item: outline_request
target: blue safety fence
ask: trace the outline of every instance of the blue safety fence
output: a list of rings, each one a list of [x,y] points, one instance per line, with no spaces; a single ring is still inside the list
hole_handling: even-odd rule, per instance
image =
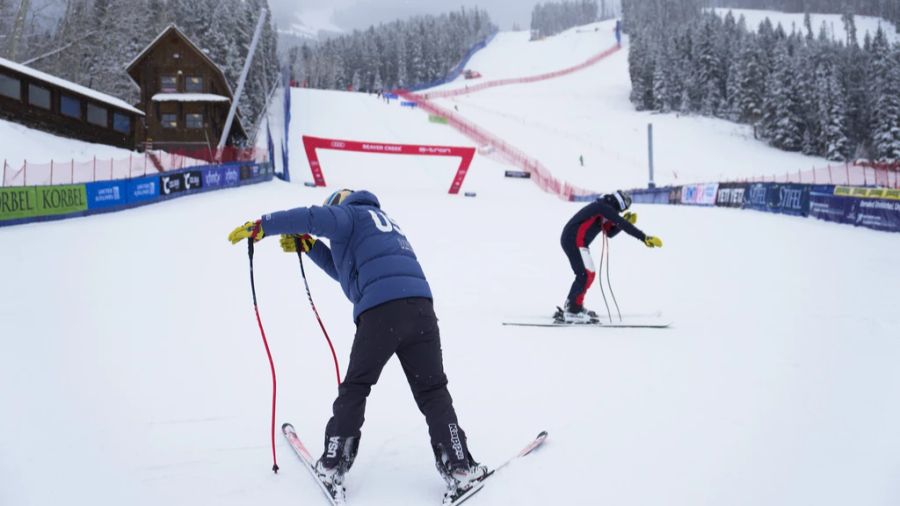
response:
[[[426,83],[421,83],[404,88],[409,91],[413,92],[442,85],[450,82],[456,79],[461,75],[469,61],[476,52],[487,46],[498,32],[493,32],[481,41],[473,45],[466,53],[455,67],[450,70],[446,76],[434,80]]]
[[[879,188],[787,183],[710,183],[658,188],[632,190],[633,202],[638,203],[688,205],[713,205],[719,207],[728,207],[814,218],[827,221],[865,227],[882,231],[900,232],[900,190]]]
[[[16,187],[0,187],[0,227],[69,218],[123,210],[193,194],[268,181],[274,177],[272,163],[236,162],[220,165],[200,166],[137,178],[95,182],[71,185]]]

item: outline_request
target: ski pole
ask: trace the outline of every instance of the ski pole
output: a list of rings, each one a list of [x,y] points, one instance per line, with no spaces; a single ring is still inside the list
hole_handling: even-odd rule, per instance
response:
[[[274,363],[272,356],[261,320],[257,300],[255,286],[253,262],[254,252],[254,240],[252,237],[248,239],[248,254],[249,258],[251,287],[254,309],[257,321],[269,362],[272,378],[272,403],[271,426],[271,445],[273,461],[272,471],[277,474],[279,468],[277,464],[277,460],[275,446],[275,427],[276,405],[277,382]]]
[[[609,252],[611,248],[609,246],[608,241],[608,237],[605,233],[603,239],[604,245],[604,249],[606,256],[606,272],[607,284],[613,301],[616,308],[620,323],[623,321],[621,312],[616,299],[611,285],[609,272],[610,268]]]
[[[305,271],[303,259],[301,239],[299,237],[295,237],[296,250],[299,260],[301,272],[305,287],[311,307],[314,313],[332,354],[338,386],[341,384],[341,380],[339,366],[334,347],[326,330],[315,305],[312,297]]]
[[[604,258],[606,251],[607,243],[606,239],[607,237],[605,232],[603,232],[603,239],[601,252],[600,259],[600,264],[597,272],[598,284],[600,288],[601,292],[607,311],[610,323],[612,323],[611,313],[605,293],[603,288],[602,277]]]

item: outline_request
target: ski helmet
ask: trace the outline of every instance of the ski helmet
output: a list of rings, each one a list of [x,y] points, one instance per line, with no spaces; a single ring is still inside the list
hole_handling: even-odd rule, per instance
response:
[[[353,190],[346,189],[342,189],[336,191],[329,195],[325,200],[323,204],[325,206],[338,205],[342,203],[346,198],[348,196],[353,193]]]
[[[620,190],[616,190],[616,191],[605,196],[604,200],[620,212],[623,212],[630,208],[632,201],[630,193]]]

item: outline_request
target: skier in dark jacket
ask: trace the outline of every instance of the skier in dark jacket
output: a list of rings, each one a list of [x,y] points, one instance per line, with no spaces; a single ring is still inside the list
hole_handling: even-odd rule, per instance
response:
[[[560,323],[590,323],[598,321],[597,314],[584,308],[583,303],[586,294],[595,277],[595,269],[589,247],[598,234],[604,233],[611,238],[623,230],[628,234],[642,241],[648,247],[662,247],[662,242],[659,238],[646,235],[633,225],[637,219],[636,213],[626,212],[630,207],[632,199],[629,193],[619,190],[610,194],[604,195],[581,209],[564,226],[561,238],[562,248],[568,258],[576,277],[571,286],[564,308],[557,310],[554,320]]]
[[[333,415],[325,428],[325,450],[315,466],[321,480],[341,497],[344,493],[343,478],[352,465],[356,455],[363,423],[366,399],[386,363],[394,354],[398,356],[418,407],[426,418],[437,467],[448,486],[445,503],[466,491],[487,474],[487,468],[475,462],[468,449],[465,433],[458,423],[443,368],[439,331],[428,282],[412,248],[400,227],[381,210],[379,200],[369,191],[340,190],[332,194],[322,206],[303,207],[265,215],[260,220],[245,223],[228,237],[233,244],[245,239],[258,241],[269,235],[282,234],[281,245],[286,252],[296,252],[298,247],[329,275],[340,283],[345,295],[353,304],[353,317],[357,328],[346,373],[333,406]],[[330,247],[313,236],[329,238]]]

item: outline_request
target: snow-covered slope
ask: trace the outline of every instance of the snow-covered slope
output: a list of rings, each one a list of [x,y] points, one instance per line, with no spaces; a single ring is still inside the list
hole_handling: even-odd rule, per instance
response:
[[[321,158],[330,189],[277,182],[185,198],[114,214],[1,229],[0,275],[4,284],[0,323],[0,505],[169,505],[324,504],[321,494],[279,438],[280,474],[272,475],[268,440],[270,376],[251,305],[245,245],[232,246],[224,239],[232,227],[268,211],[318,203],[337,186],[373,188],[414,245],[434,291],[451,391],[475,457],[489,464],[502,460],[542,428],[550,432],[549,444],[527,460],[510,466],[470,502],[474,506],[573,504],[660,505],[894,505],[900,500],[896,477],[900,464],[900,408],[893,393],[900,389],[898,317],[893,289],[900,281],[897,236],[810,220],[736,210],[637,205],[638,226],[666,241],[662,250],[650,250],[625,235],[612,241],[610,278],[624,314],[661,312],[675,323],[670,330],[523,329],[500,326],[503,320],[549,314],[567,292],[571,274],[557,241],[562,224],[580,207],[541,192],[528,181],[503,179],[501,166],[477,156],[464,190],[478,192],[477,199],[445,195],[455,162],[379,155],[327,153]],[[623,53],[577,76],[518,88],[514,96],[476,94],[461,102],[460,113],[488,121],[493,132],[513,139],[561,174],[584,173],[601,188],[641,181],[641,127],[649,116],[629,111]],[[279,421],[291,421],[315,454],[336,392],[329,352],[306,300],[296,259],[269,238],[257,246],[255,273],[260,309],[279,372]],[[434,469],[424,421],[414,405],[400,367],[392,360],[369,399],[360,453],[347,482],[352,505],[438,504],[444,486]],[[308,174],[300,135],[411,143],[468,144],[448,127],[428,123],[426,115],[361,94],[295,90],[291,153],[296,181]],[[791,158],[725,131],[721,122],[655,116],[667,141],[683,143],[665,155],[699,175],[738,170],[743,157],[760,156],[790,166]],[[311,292],[345,367],[352,340],[351,308],[335,282],[307,263]],[[585,169],[562,166],[582,148],[586,154]],[[597,286],[588,294],[587,305],[606,312]],[[532,104],[525,124],[512,119],[521,104]]]
[[[24,160],[34,163],[49,163],[52,159],[58,162],[74,160],[78,162],[88,160],[95,156],[106,159],[112,158],[117,159],[128,158],[132,151],[107,145],[91,143],[58,136],[26,127],[20,124],[0,119],[0,159],[5,159],[11,168],[18,169]]]
[[[768,18],[775,27],[780,23],[788,33],[792,31],[804,32],[804,13],[787,13],[775,11],[747,9],[716,8],[711,10],[724,17],[729,10],[736,19],[743,15],[748,29],[756,31],[763,20]],[[856,26],[858,43],[862,45],[867,34],[873,37],[880,26],[884,31],[890,43],[900,41],[900,35],[892,23],[881,18],[868,16],[854,16],[854,21]],[[836,40],[846,41],[846,35],[840,14],[810,14],[810,22],[816,37],[824,23],[830,37]]]
[[[712,118],[635,112],[629,100],[628,52],[623,50],[582,71],[559,78],[525,85],[515,84],[436,101],[439,105],[458,110],[460,114],[541,161],[558,176],[582,187],[609,190],[619,187],[645,186],[648,179],[647,125],[653,123],[655,179],[659,184],[680,184],[777,174],[826,166],[829,162],[822,158],[778,151],[753,138],[752,127]],[[539,69],[541,73],[558,60],[559,68],[572,66],[615,44],[613,20],[597,24],[598,31],[573,29],[557,37],[538,42],[529,42],[526,37],[513,34],[477,53],[478,67],[511,69],[518,64],[523,70],[523,77]],[[552,43],[558,57],[539,60],[532,56],[532,46]],[[584,157],[584,167],[580,165],[579,155]],[[539,66],[532,61],[544,61]]]

